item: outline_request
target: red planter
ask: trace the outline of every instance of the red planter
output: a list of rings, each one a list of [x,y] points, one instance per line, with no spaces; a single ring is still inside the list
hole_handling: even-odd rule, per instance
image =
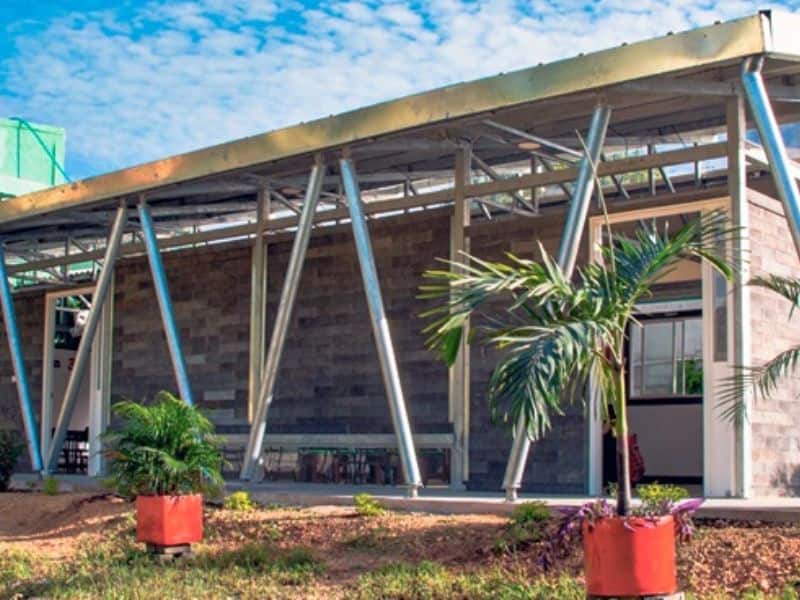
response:
[[[665,516],[656,521],[637,518],[624,519],[617,517],[601,518],[591,529],[586,521],[583,525],[584,560],[587,594],[595,596],[641,596],[671,594],[677,591],[675,547],[676,540],[673,517]]]
[[[172,546],[189,544],[201,541],[203,536],[203,505],[202,494],[193,495],[165,496],[137,496],[136,501],[137,533],[137,541],[160,546]]]

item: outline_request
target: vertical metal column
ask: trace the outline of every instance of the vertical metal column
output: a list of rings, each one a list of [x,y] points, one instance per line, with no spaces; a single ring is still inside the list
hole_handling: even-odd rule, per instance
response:
[[[464,329],[455,363],[450,368],[448,386],[450,411],[450,419],[453,425],[454,439],[451,460],[451,476],[450,487],[463,490],[464,483],[469,477],[469,461],[468,457],[470,380],[469,320],[464,325]],[[460,264],[465,258],[463,254],[470,251],[469,237],[465,233],[465,227],[469,226],[471,218],[471,202],[465,195],[465,186],[471,183],[471,171],[472,149],[468,143],[461,143],[456,153],[454,200],[454,207],[450,225],[450,250],[451,270],[458,272],[464,271]]]
[[[324,167],[319,160],[312,169],[296,233],[282,290],[263,374],[255,413],[239,479],[248,480],[252,479],[262,453],[268,412],[273,399],[275,384],[295,300],[317,206],[320,197],[324,175]]]
[[[742,83],[764,148],[767,155],[771,171],[778,194],[783,204],[796,249],[800,254],[800,193],[790,168],[790,161],[779,126],[772,109],[761,72],[764,58],[758,58],[755,68],[751,68],[752,62],[749,58],[742,65]]]
[[[54,436],[49,448],[47,460],[47,472],[54,472],[58,465],[58,460],[72,416],[87,364],[89,363],[91,350],[97,328],[103,314],[103,309],[108,290],[113,279],[114,268],[119,252],[120,244],[127,220],[127,207],[122,202],[118,209],[109,235],[105,253],[104,263],[93,294],[92,303],[84,330],[77,350],[74,364],[56,423]]]
[[[745,147],[746,133],[746,112],[744,99],[740,93],[727,101],[726,116],[728,151],[728,186],[731,202],[733,225],[747,231],[750,222],[747,192]],[[738,365],[752,365],[751,348],[751,307],[749,286],[739,284],[733,286],[734,354],[734,362]],[[737,493],[743,498],[749,497],[751,484],[751,425],[749,419],[739,419],[737,423]],[[735,238],[732,242],[734,263],[739,265],[740,272],[739,281],[745,282],[750,280],[750,266],[749,262],[750,246],[746,234]],[[749,393],[744,398],[745,407],[749,406],[752,399]]]
[[[577,179],[572,191],[571,200],[557,257],[557,261],[561,269],[567,276],[571,276],[575,268],[581,240],[595,183],[596,169],[600,159],[611,114],[611,108],[602,101],[595,107],[586,140],[587,152],[581,160]],[[517,422],[511,451],[504,477],[503,487],[508,501],[515,501],[521,485],[524,471],[531,444],[524,421],[521,419]]]
[[[248,409],[248,417],[251,424],[256,410],[264,363],[267,280],[267,268],[266,245],[264,237],[266,225],[270,212],[270,190],[266,188],[259,191],[257,200],[256,219],[256,231],[253,245],[251,269],[250,341],[249,350]]]
[[[43,467],[40,444],[27,374],[25,368],[21,340],[16,317],[11,289],[6,269],[4,248],[0,242],[0,300],[7,339],[11,356],[19,399],[21,412],[31,464],[34,471],[41,472]]]
[[[407,492],[410,497],[415,497],[422,484],[412,435],[387,318],[385,312],[368,229],[356,176],[350,160],[345,158],[340,160],[340,171],[346,194],[361,272],[364,285],[385,387],[387,392],[393,424],[398,440],[398,445],[407,485]]]
[[[143,195],[139,201],[138,211],[140,223],[158,302],[169,351],[181,398],[190,405],[194,404],[192,393],[182,349],[179,331],[175,319],[169,291],[168,284],[159,249],[152,218],[149,208]]]

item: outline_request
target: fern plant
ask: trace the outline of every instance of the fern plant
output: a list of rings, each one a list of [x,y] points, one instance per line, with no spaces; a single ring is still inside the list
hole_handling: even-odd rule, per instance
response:
[[[153,405],[144,405],[125,400],[115,404],[112,412],[123,420],[123,426],[104,435],[110,446],[106,453],[110,461],[110,483],[122,496],[133,497],[139,495],[179,495],[199,493],[216,493],[224,483],[221,472],[223,464],[219,438],[213,434],[213,424],[196,408],[167,392],[159,392]]]

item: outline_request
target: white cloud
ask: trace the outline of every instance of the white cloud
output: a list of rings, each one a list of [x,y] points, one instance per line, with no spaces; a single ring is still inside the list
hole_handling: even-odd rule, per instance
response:
[[[11,24],[8,29],[16,38],[16,52],[1,63],[15,94],[0,94],[0,108],[32,120],[62,125],[68,129],[68,154],[84,175],[177,153],[402,95],[650,37],[755,12],[756,2],[737,0],[698,4],[695,0],[654,1],[603,0],[585,11],[583,2],[488,0],[429,0],[413,10],[403,2],[345,1],[306,10],[294,2],[262,0],[204,0],[197,2],[149,1],[120,8],[65,16],[38,28]]]

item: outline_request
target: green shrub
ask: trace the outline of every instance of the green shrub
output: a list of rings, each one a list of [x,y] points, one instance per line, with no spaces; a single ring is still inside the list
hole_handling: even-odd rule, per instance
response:
[[[641,511],[646,514],[659,512],[666,506],[675,504],[689,497],[689,493],[687,489],[679,486],[668,484],[660,484],[656,482],[649,484],[644,484],[636,486],[636,491],[642,503]]]
[[[524,502],[517,506],[514,510],[511,517],[513,523],[517,525],[524,526],[546,522],[551,518],[551,511],[547,504],[541,501]]]
[[[235,511],[246,512],[254,510],[256,507],[256,503],[251,498],[249,492],[242,490],[238,491],[235,491],[225,498],[223,505],[225,509]]]
[[[510,553],[527,547],[534,543],[544,539],[547,527],[551,520],[552,514],[550,508],[543,502],[537,501],[523,503],[516,507],[512,513],[510,524],[495,543],[495,551],[499,553]]]
[[[0,431],[0,492],[7,491],[11,477],[17,462],[24,448],[18,435],[13,431],[4,429]]]
[[[361,493],[355,495],[353,499],[354,501],[356,511],[360,516],[369,517],[379,516],[385,512],[384,507],[371,495],[367,493]]]
[[[213,434],[213,425],[199,410],[167,392],[160,392],[151,406],[127,401],[118,402],[113,408],[114,413],[123,419],[123,428],[109,432],[103,437],[109,442],[110,476],[109,482],[121,495],[129,497],[140,495],[174,495],[198,493],[214,494],[221,489],[223,482],[221,471],[224,462],[220,451],[221,440]]]
[[[54,496],[58,495],[59,491],[59,482],[56,478],[52,477],[48,477],[43,480],[42,487],[42,492],[46,495],[50,496]]]

